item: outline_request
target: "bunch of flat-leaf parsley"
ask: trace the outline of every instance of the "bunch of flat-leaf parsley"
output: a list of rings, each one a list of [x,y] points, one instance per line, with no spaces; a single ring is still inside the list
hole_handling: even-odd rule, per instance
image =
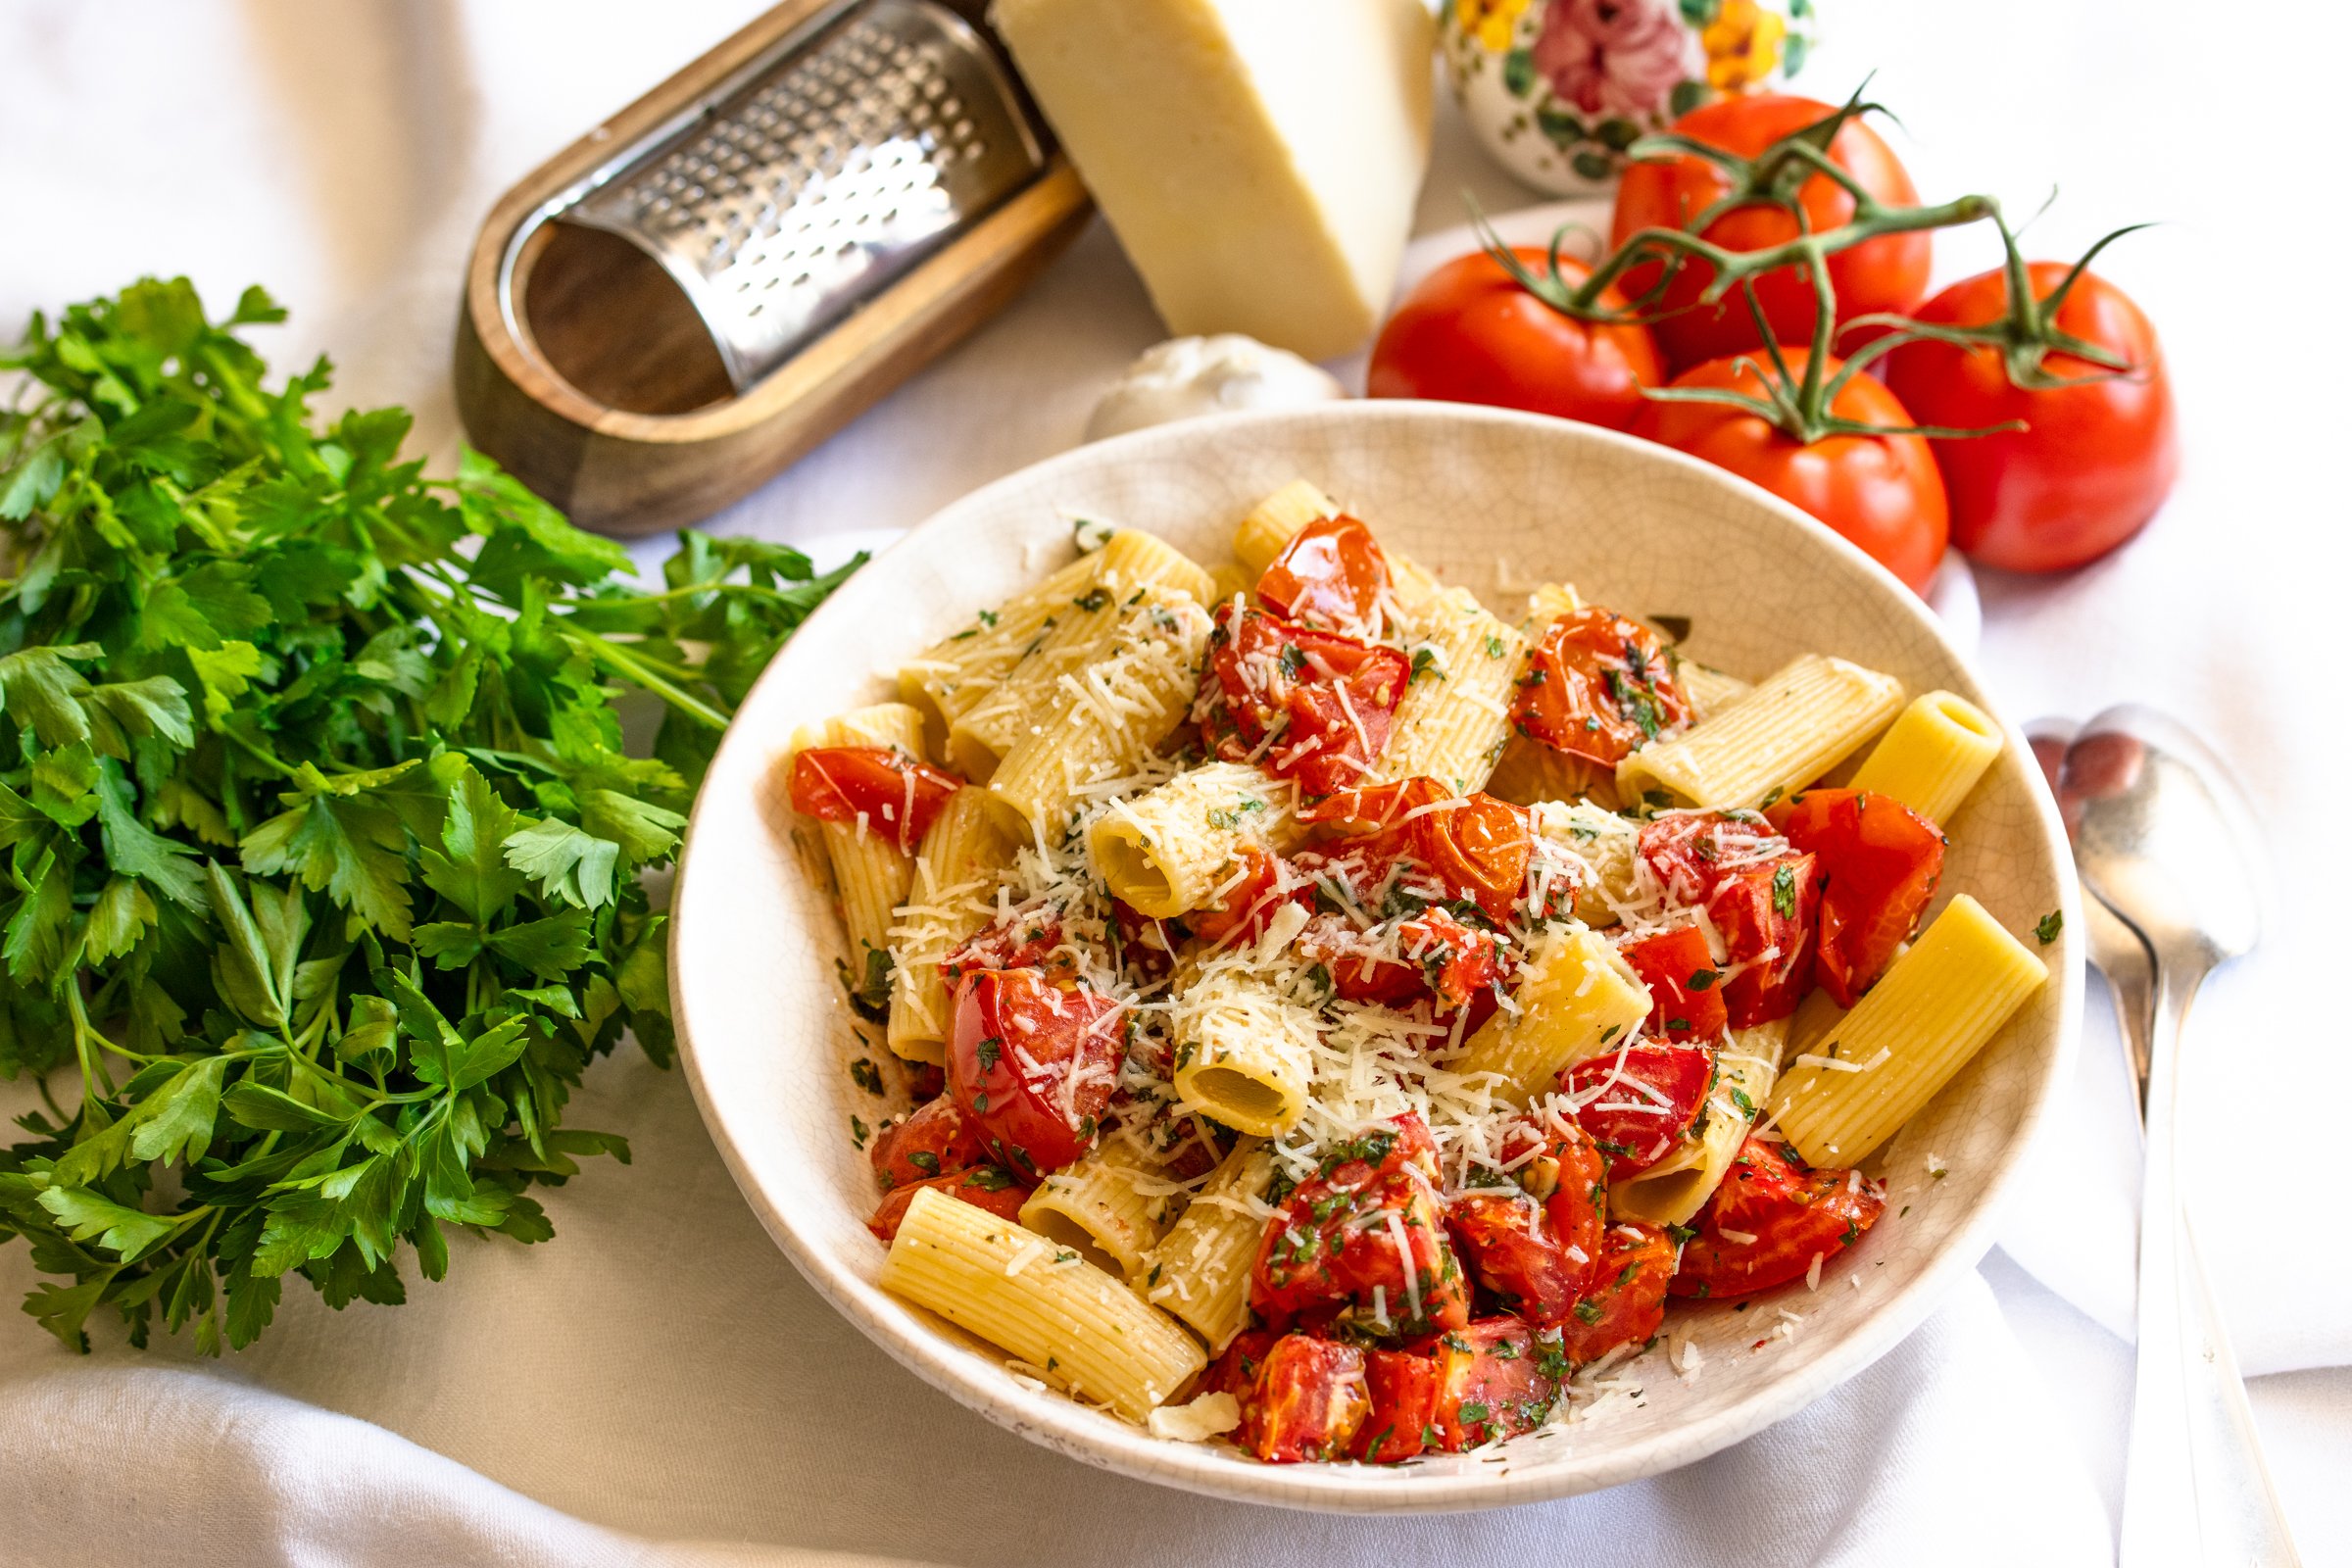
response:
[[[662,924],[638,876],[675,856],[686,808],[729,713],[782,640],[836,584],[791,549],[687,534],[659,593],[625,586],[626,556],[570,525],[487,461],[468,455],[452,482],[398,458],[411,418],[400,409],[349,414],[320,431],[306,405],[328,384],[325,363],[272,390],[238,329],[283,316],[258,288],[215,324],[187,281],[147,282],[32,324],[4,368],[24,372],[16,407],[0,422],[0,1075],[78,1068],[78,1098],[22,1119],[31,1138],[0,1152],[0,1240],[22,1234],[46,1274],[25,1309],[71,1345],[101,1306],[118,1310],[137,1344],[157,1319],[208,1350],[250,1343],[270,1322],[287,1277],[304,1278],[331,1303],[401,1300],[403,1246],[427,1279],[446,1271],[451,1225],[535,1242],[551,1231],[528,1187],[566,1180],[588,1154],[627,1155],[621,1139],[562,1124],[586,1063],[629,1029],[658,1061],[670,1053]],[[634,690],[667,703],[652,757],[625,754],[614,701]]]

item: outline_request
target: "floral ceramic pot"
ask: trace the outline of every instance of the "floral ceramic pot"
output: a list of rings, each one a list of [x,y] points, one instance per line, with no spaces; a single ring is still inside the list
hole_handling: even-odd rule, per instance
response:
[[[1625,148],[1715,96],[1766,88],[1797,73],[1811,44],[1815,0],[1446,0],[1443,47],[1453,91],[1481,141],[1510,171],[1539,188],[1561,195],[1607,190],[1623,166]]]

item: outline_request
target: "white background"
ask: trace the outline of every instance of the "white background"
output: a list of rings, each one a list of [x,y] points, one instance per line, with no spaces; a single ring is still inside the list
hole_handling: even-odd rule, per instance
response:
[[[2029,238],[2035,255],[2069,256],[2113,225],[2158,218],[2102,264],[2159,321],[2181,400],[2187,462],[2174,505],[2133,548],[2069,578],[1987,580],[1984,671],[2019,718],[2144,700],[2186,716],[2239,763],[2270,835],[2281,886],[2264,950],[2211,990],[2190,1041],[2197,1211],[2247,1363],[2264,1424],[2310,1561],[2352,1561],[2352,1535],[2329,1485],[2352,1471],[2352,1261],[2336,1236],[2343,1021],[2337,788],[2352,766],[2337,676],[2346,572],[2344,206],[2334,114],[2352,40],[2337,6],[1843,0],[1800,86],[1834,98],[1876,68],[1872,93],[1903,118],[1893,138],[1928,197],[1990,190],[2018,215],[2060,193]],[[339,1536],[335,1518],[396,1521],[416,1557],[575,1560],[633,1550],[456,1468],[595,1524],[651,1538],[776,1543],[970,1561],[1121,1556],[1122,1530],[1149,1521],[1163,1548],[1198,1557],[1432,1558],[1529,1542],[1534,1523],[1343,1523],[1190,1504],[1039,1455],[928,1392],[826,1313],[760,1236],[704,1140],[681,1082],[622,1058],[593,1075],[580,1119],[630,1134],[641,1156],[552,1197],[553,1248],[459,1247],[452,1281],[396,1311],[292,1302],[262,1348],[220,1367],[64,1354],[26,1320],[0,1319],[0,1560],[130,1560],[126,1520],[231,1562],[274,1532],[286,1560],[365,1560],[368,1536]],[[285,368],[330,348],[342,371],[332,402],[416,408],[417,450],[455,462],[447,364],[461,259],[489,201],[535,163],[754,13],[745,2],[20,0],[0,20],[0,325],[153,271],[190,273],[220,310],[259,278],[295,311],[265,348]],[[711,525],[791,540],[910,522],[976,484],[1074,443],[1100,387],[1158,331],[1133,275],[1098,226],[1015,308],[822,451]],[[2128,1402],[2132,1129],[2096,989],[2080,1085],[1987,1277],[2045,1399],[2028,1432],[2112,1511]],[[1547,1514],[1542,1540],[1598,1544],[1638,1521],[1658,1561],[1740,1557],[1740,1537],[1689,1521],[1705,1503],[1668,1489]],[[1846,1397],[1845,1410],[1895,1410],[1955,1347],[2006,1343],[1964,1302]],[[1486,165],[1446,114],[1420,227],[1458,223],[1464,187],[1495,210],[1536,199]],[[1895,1470],[1815,1478],[1845,1524],[1793,1521],[1787,1555],[1833,1555],[1910,1483]],[[1974,236],[1942,237],[1939,278],[1991,265]],[[457,1462],[442,1469],[418,1451],[315,1409],[358,1415]],[[21,1249],[1,1249],[0,1298],[31,1283]],[[402,1466],[411,1490],[368,1492],[374,1465]],[[65,1532],[33,1554],[5,1520]],[[1997,1453],[1979,1452],[1978,1481],[2007,1486]],[[1775,1445],[1813,1442],[1795,1422],[1747,1447]],[[217,1486],[179,1488],[174,1472],[203,1468]]]

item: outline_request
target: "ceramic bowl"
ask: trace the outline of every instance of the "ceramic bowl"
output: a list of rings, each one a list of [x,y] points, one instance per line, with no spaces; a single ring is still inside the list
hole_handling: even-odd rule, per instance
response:
[[[1678,1308],[1703,1363],[1687,1381],[1654,1349],[1631,1367],[1645,1396],[1475,1456],[1429,1456],[1403,1466],[1260,1465],[1229,1447],[1164,1441],[1014,1377],[990,1348],[877,1288],[883,1250],[863,1227],[879,1197],[851,1129],[893,1108],[852,1081],[858,1047],[836,972],[837,921],[795,847],[782,768],[794,726],[890,696],[883,672],[1067,558],[1074,515],[1150,528],[1207,563],[1227,559],[1231,527],[1255,499],[1301,475],[1340,498],[1403,551],[1507,612],[1537,581],[1571,581],[1599,601],[1633,612],[1689,616],[1694,656],[1752,678],[1804,651],[1830,652],[1898,675],[1913,692],[1942,687],[1993,706],[1920,601],[1843,540],[1760,490],[1691,459],[1592,427],[1500,411],[1417,403],[1359,403],[1186,422],[1088,446],[992,484],[939,513],[858,573],[798,632],[747,699],[700,793],[675,906],[671,979],[687,1072],[710,1132],[764,1228],[823,1296],[912,1372],[988,1417],[1070,1457],[1147,1480],[1237,1499],[1334,1511],[1419,1511],[1507,1505],[1605,1487],[1685,1465],[1789,1415],[1894,1346],[1978,1260],[2068,1058],[2082,989],[2074,885],[2061,825],[2021,735],[2004,720],[2009,748],[1952,823],[1944,892],[1971,892],[2013,931],[2064,910],[2048,985],[1881,1155],[1887,1216],[1809,1293],[1801,1283],[1740,1314],[1723,1305]],[[1950,1174],[1929,1179],[1931,1152]]]

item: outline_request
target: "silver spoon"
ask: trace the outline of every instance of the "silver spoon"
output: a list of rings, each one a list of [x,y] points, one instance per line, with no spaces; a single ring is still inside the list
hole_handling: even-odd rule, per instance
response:
[[[2135,1088],[2135,1106],[2144,1121],[2148,1076],[2148,1045],[2152,1027],[2155,973],[2154,959],[2138,933],[2087,889],[2081,905],[2091,960],[2104,976],[2115,1006]],[[2028,724],[2026,732],[2035,760],[2059,804],[2072,838],[2077,808],[2060,790],[2060,764],[2066,750],[2082,728],[2078,721],[2049,716]]]
[[[2059,768],[2059,787],[2085,888],[2138,934],[2155,964],[2144,1099],[2146,1141],[2139,1253],[2135,1399],[2122,1521],[2124,1568],[2184,1561],[2291,1568],[2300,1563],[2266,1467],[2245,1391],[2180,1207],[2178,1175],[2180,1030],[2196,993],[2212,968],[2252,949],[2260,933],[2260,902],[2243,824],[2252,818],[2223,764],[2196,737],[2161,713],[2129,705],[2097,715],[2068,746]],[[2186,1543],[2202,1549],[2184,1560]]]

